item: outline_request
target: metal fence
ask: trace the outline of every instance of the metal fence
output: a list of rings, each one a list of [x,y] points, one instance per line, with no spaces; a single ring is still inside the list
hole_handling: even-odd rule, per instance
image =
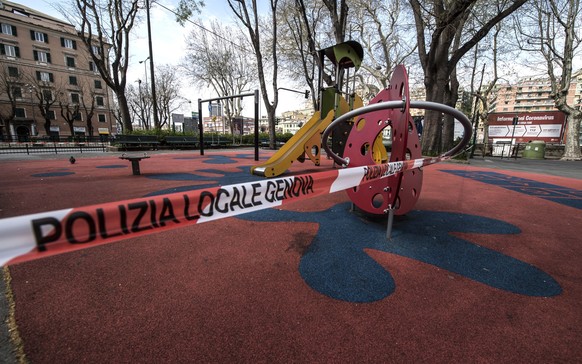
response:
[[[0,154],[48,154],[71,153],[96,152],[106,152],[109,143],[85,143],[81,142],[77,143],[73,142],[70,143],[66,142],[52,142],[34,143],[30,142],[26,143],[17,142],[15,143],[0,143]]]
[[[77,136],[67,136],[63,137],[51,136],[46,136],[38,137],[32,136],[2,135],[0,138],[0,154],[48,154],[71,153],[96,152],[106,152],[107,148],[110,144],[109,136],[98,136],[92,137],[79,135]]]

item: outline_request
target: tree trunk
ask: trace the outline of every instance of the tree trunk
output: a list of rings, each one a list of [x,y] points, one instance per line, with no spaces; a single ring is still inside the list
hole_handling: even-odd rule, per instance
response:
[[[441,153],[443,149],[443,133],[444,121],[441,113],[427,109],[425,113],[423,133],[422,134],[422,144],[423,154],[431,156],[437,155]],[[442,69],[434,70],[430,69],[425,72],[426,101],[428,101],[445,104],[449,90],[449,78],[446,74],[447,72]]]
[[[45,132],[47,136],[50,136],[51,121],[48,115],[46,116],[45,117],[45,121],[44,126]]]
[[[120,115],[122,120],[124,132],[129,132],[133,131],[131,117],[126,96],[124,92],[116,93]]]
[[[454,142],[454,127],[455,125],[453,116],[445,115],[443,123],[443,132],[441,145],[443,150],[438,152],[440,153],[452,149]],[[456,73],[454,70],[451,75],[451,80],[449,84],[450,88],[448,87],[444,87],[449,90],[445,94],[445,104],[455,108],[458,98],[459,83],[456,77]]]
[[[270,148],[275,150],[277,145],[276,140],[276,127],[275,123],[276,117],[276,109],[272,107],[268,107],[267,110],[269,125],[269,130]]]
[[[580,124],[582,117],[582,111],[576,111],[567,116],[566,137],[564,156],[560,159],[565,160],[582,160],[582,155],[578,137],[580,134]]]

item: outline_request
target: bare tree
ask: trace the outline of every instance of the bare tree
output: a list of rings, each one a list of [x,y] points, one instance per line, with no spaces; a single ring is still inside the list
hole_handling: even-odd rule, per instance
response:
[[[403,11],[399,0],[384,1],[378,0],[354,0],[351,9],[350,27],[351,33],[362,43],[365,55],[361,68],[374,78],[377,84],[381,88],[387,87],[393,70],[396,65],[404,63],[416,50],[416,45],[403,37],[403,32],[398,30],[403,21]]]
[[[138,84],[138,88],[131,84],[126,87],[126,94],[132,120],[139,120],[139,126],[146,130],[151,130],[151,124],[150,119],[152,107],[151,102],[151,96],[149,90],[141,85],[141,80],[137,80]]]
[[[580,0],[532,0],[530,11],[524,13],[516,23],[519,28],[521,36],[525,37],[525,41],[522,45],[522,49],[542,54],[547,66],[547,71],[551,84],[551,96],[555,103],[556,108],[566,114],[567,120],[565,150],[562,159],[567,160],[581,160],[582,156],[579,139],[580,135],[580,125],[582,121],[582,112],[576,102],[581,100],[568,100],[568,95],[573,73],[573,60],[577,50],[582,41],[582,26],[578,22],[582,21],[581,14]]]
[[[69,95],[63,94],[65,93],[60,93],[57,97],[60,110],[60,114],[63,118],[69,127],[71,136],[75,137],[74,126],[74,122],[81,119],[80,111],[81,106],[80,104],[80,100],[73,101],[69,99]]]
[[[277,19],[278,0],[269,0],[271,41],[268,50],[268,54],[272,61],[272,73],[270,79],[272,86],[273,101],[271,101],[267,91],[265,69],[265,61],[262,50],[260,21],[258,13],[258,6],[256,0],[228,0],[228,4],[241,23],[248,31],[252,47],[255,54],[261,92],[263,100],[267,113],[269,126],[270,146],[273,150],[275,147],[276,131],[275,118],[276,109],[278,105],[278,93],[277,84],[278,66],[277,43]]]
[[[318,109],[317,100],[318,93],[314,81],[316,71],[322,70],[322,82],[329,86],[335,83],[340,84],[344,73],[340,73],[340,80],[333,80],[331,69],[326,69],[319,57],[318,49],[325,48],[344,41],[346,36],[346,27],[349,8],[346,0],[320,0],[293,0],[284,2],[282,15],[287,26],[291,32],[290,34],[301,58],[287,57],[294,64],[301,62],[303,70],[303,76],[311,92],[314,107]],[[331,33],[325,29],[332,29]],[[291,55],[293,51],[286,54]]]
[[[475,144],[478,125],[482,125],[483,129],[483,154],[484,156],[488,148],[488,123],[489,101],[494,97],[493,93],[497,88],[497,83],[499,79],[498,72],[498,40],[502,29],[501,24],[495,24],[495,30],[492,35],[491,44],[491,60],[489,68],[490,77],[483,86],[487,64],[483,62],[479,81],[479,85],[475,87],[478,68],[478,63],[479,59],[482,55],[481,50],[478,43],[474,48],[472,69],[470,85],[470,91],[474,98],[474,106],[471,113],[474,132],[473,144]],[[475,145],[473,145],[471,156],[473,156]]]
[[[283,0],[281,4],[281,10],[278,17],[280,24],[280,32],[278,36],[279,53],[281,61],[281,66],[285,73],[292,80],[298,84],[304,85],[306,84],[310,91],[311,99],[315,109],[319,108],[316,76],[318,72],[318,58],[316,52],[320,42],[318,38],[320,33],[319,29],[324,26],[325,22],[324,16],[325,10],[323,5],[316,1],[312,1],[310,7],[306,9],[302,8],[303,1],[295,0]]]
[[[7,97],[9,107],[0,109],[0,123],[3,127],[5,131],[5,135],[11,139],[10,124],[14,119],[16,115],[17,98],[22,96],[22,90],[21,86],[23,77],[16,67],[11,67],[12,74],[7,65],[0,68],[0,97]]]
[[[194,28],[187,40],[187,53],[181,63],[181,67],[188,78],[201,87],[211,87],[220,96],[226,96],[238,94],[250,88],[256,78],[256,69],[251,56],[253,52],[243,47],[247,42],[245,37],[230,27],[226,27],[214,20],[210,25],[210,32]],[[242,104],[240,99],[228,99],[223,101],[225,105],[224,109],[232,135],[233,129],[232,117],[242,112]]]
[[[86,82],[82,82],[79,86],[80,100],[80,109],[85,110],[86,120],[86,126],[89,137],[94,137],[94,129],[92,121],[93,117],[95,113],[96,103],[96,94],[94,90]]]
[[[423,2],[416,0],[409,0],[415,20],[417,41],[419,58],[424,72],[424,80],[427,100],[447,104],[453,107],[457,100],[458,82],[455,74],[457,65],[461,58],[481,40],[485,37],[492,28],[524,4],[528,0],[515,0],[511,1],[503,0],[487,3],[483,3],[476,0],[449,1],[441,0],[434,0]],[[449,149],[453,142],[454,121],[450,118],[443,120],[438,112],[427,111],[425,115],[425,125],[422,139],[423,145],[423,153],[431,155],[436,155],[444,149]]]
[[[172,66],[168,65],[157,66],[156,73],[156,83],[158,86],[157,94],[159,109],[159,125],[153,126],[157,129],[161,129],[165,126],[170,124],[171,114],[183,105],[183,104],[188,101],[179,95],[179,91],[181,87],[180,81]]]
[[[349,7],[346,0],[339,0],[339,5],[337,0],[322,0],[323,3],[328,10],[333,28],[334,32],[335,38],[336,43],[340,43],[345,40],[347,19],[348,15]]]
[[[124,131],[132,131],[132,124],[127,99],[125,93],[127,73],[129,58],[130,33],[133,27],[140,8],[138,0],[74,0],[74,11],[61,5],[59,10],[71,23],[76,24],[79,30],[78,34],[90,53],[91,61],[105,82],[112,90],[116,96]]]
[[[53,78],[52,73],[43,73],[36,70],[34,74],[26,74],[24,76],[32,90],[34,101],[40,112],[40,113],[44,120],[44,127],[46,135],[51,135],[51,127],[52,121],[55,117],[55,111],[53,107],[58,100],[58,96],[65,89],[61,84],[57,84]]]

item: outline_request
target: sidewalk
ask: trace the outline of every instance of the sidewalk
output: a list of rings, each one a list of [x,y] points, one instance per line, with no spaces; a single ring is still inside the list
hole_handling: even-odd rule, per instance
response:
[[[468,160],[471,166],[495,169],[518,171],[550,175],[578,179],[582,179],[582,161],[565,161],[552,159],[538,160],[520,158],[515,159],[491,157],[481,158],[479,157]]]

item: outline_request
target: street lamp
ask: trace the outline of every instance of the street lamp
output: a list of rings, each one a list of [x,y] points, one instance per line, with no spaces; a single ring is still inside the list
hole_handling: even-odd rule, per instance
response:
[[[516,115],[512,118],[512,132],[509,147],[509,153],[508,158],[510,158],[513,153],[513,143],[515,134],[515,130],[518,123],[519,118],[517,113],[516,111]],[[503,144],[502,154],[501,155],[501,159],[503,159],[505,147],[505,144]],[[517,158],[517,153],[518,151],[516,149],[515,154],[515,158]]]
[[[37,134],[36,126],[34,101],[33,100],[33,92],[34,88],[32,85],[28,84],[24,85],[27,86],[30,94],[30,100],[32,112],[32,116],[33,122],[31,127],[35,130],[33,130],[33,135]]]
[[[141,123],[143,128],[145,129],[144,110],[144,105],[142,97],[141,82],[143,82],[139,78],[136,82],[138,83],[139,95],[139,101],[141,117]]]
[[[152,40],[151,26],[150,15],[150,0],[146,0],[146,15],[147,23],[148,39],[148,43],[150,63],[151,87],[152,99],[154,122],[154,126],[158,127],[159,124],[158,109],[156,93],[155,82],[153,53]]]
[[[139,61],[139,64],[144,64],[145,83],[145,87],[146,89],[148,88],[147,73],[147,64],[146,66],[145,62],[150,59],[149,55],[147,58],[141,61]]]
[[[277,88],[278,92],[280,90],[284,90],[296,93],[299,93],[304,95],[305,99],[307,99],[309,98],[310,90],[301,91],[297,90],[290,89],[288,88],[281,87]]]

